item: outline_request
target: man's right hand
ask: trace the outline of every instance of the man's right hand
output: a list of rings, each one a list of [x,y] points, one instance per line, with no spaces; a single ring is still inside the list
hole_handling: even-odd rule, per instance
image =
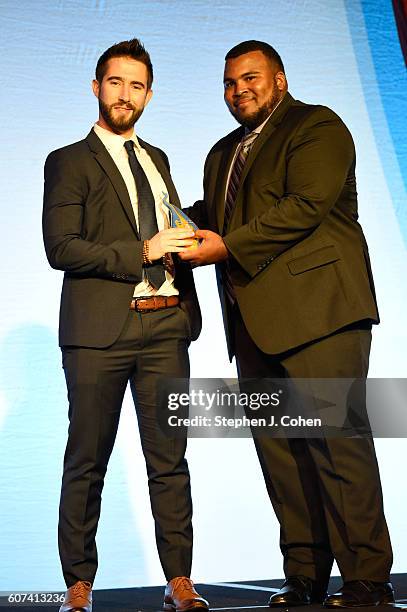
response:
[[[161,230],[148,241],[149,251],[148,255],[150,260],[153,261],[160,259],[167,253],[181,252],[186,248],[194,244],[194,231],[188,230],[181,228],[168,228],[170,229]]]

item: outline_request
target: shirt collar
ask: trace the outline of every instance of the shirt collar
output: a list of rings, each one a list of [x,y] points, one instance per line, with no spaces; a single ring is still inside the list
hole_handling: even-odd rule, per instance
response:
[[[135,146],[136,150],[140,150],[140,145],[136,135],[134,131],[130,137],[125,138],[119,134],[115,134],[95,123],[93,127],[96,134],[100,139],[105,147],[111,154],[116,155],[122,151],[124,147],[124,143],[128,140],[132,140]]]

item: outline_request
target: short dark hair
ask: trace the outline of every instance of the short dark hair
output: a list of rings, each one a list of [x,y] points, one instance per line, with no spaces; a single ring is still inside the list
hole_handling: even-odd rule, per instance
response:
[[[229,59],[235,58],[247,53],[254,51],[261,51],[270,61],[276,65],[279,71],[285,73],[284,66],[279,54],[272,46],[265,42],[254,40],[250,40],[248,41],[243,41],[232,48],[225,56],[225,62]]]
[[[153,68],[149,54],[145,49],[142,43],[138,39],[134,38],[133,39],[124,41],[117,43],[106,50],[99,58],[96,67],[96,78],[99,83],[101,83],[106,71],[106,65],[109,60],[113,58],[124,57],[128,57],[140,61],[147,67],[148,75],[147,83],[148,89],[150,89],[153,81]]]

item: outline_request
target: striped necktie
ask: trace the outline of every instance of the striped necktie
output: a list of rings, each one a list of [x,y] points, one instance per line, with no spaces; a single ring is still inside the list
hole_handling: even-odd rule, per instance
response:
[[[233,167],[231,171],[226,197],[223,229],[223,233],[225,233],[235,207],[237,193],[239,188],[241,177],[247,157],[254,142],[258,135],[256,132],[251,132],[243,138],[238,148]]]
[[[238,148],[233,167],[231,171],[225,202],[225,208],[223,228],[223,236],[226,232],[236,203],[236,198],[240,183],[241,177],[247,157],[254,142],[258,135],[256,132],[251,132],[243,138]],[[230,303],[233,304],[236,298],[230,273],[230,263],[226,259],[223,276],[226,295]]]

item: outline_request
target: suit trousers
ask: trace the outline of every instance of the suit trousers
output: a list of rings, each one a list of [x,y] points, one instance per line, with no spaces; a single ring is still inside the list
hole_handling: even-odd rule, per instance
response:
[[[99,517],[104,479],[117,431],[123,397],[129,380],[137,415],[142,448],[146,463],[151,506],[154,519],[157,546],[163,570],[167,580],[190,573],[192,557],[192,507],[188,466],[185,457],[186,439],[171,439],[163,435],[158,427],[156,394],[162,377],[189,378],[188,346],[190,333],[188,317],[180,307],[174,307],[146,313],[130,311],[121,335],[113,345],[104,349],[65,346],[62,350],[69,402],[69,432],[64,461],[58,532],[60,557],[65,580],[68,587],[80,579],[93,582],[97,568],[97,551],[95,539]]]
[[[392,551],[384,513],[380,478],[372,437],[347,438],[343,437],[312,438],[275,438],[262,436],[254,439],[266,486],[280,526],[280,545],[284,560],[285,576],[306,575],[319,583],[322,593],[326,590],[334,558],[344,581],[361,580],[388,581],[392,560]],[[264,354],[252,341],[238,309],[234,305],[234,318],[235,346],[239,378],[367,378],[371,337],[370,327],[362,323],[286,353],[277,355]]]

